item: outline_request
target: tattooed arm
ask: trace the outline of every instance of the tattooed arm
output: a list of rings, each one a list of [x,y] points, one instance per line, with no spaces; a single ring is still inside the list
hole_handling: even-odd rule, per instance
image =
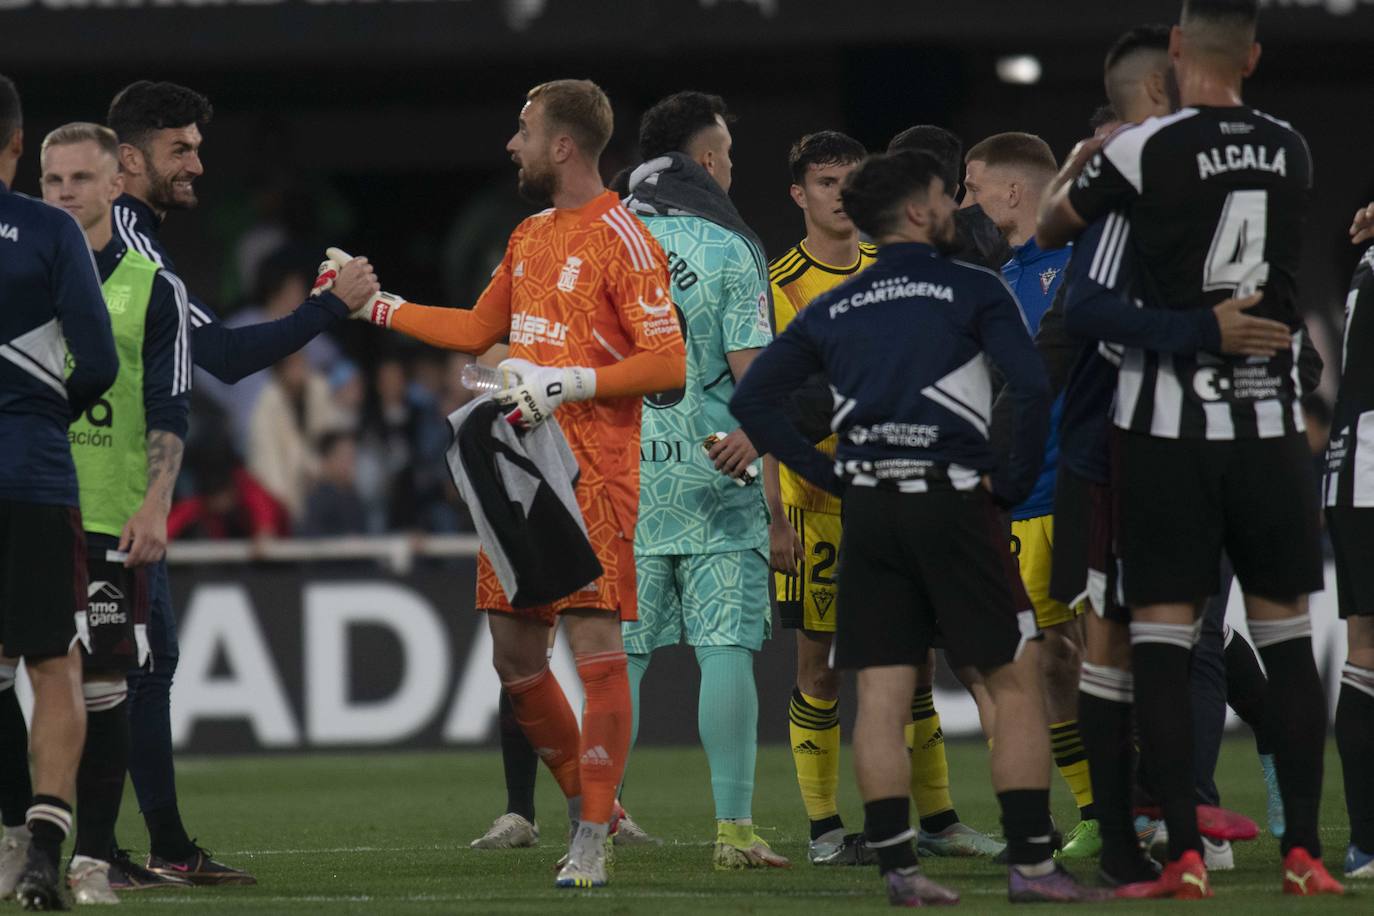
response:
[[[156,563],[164,557],[167,544],[167,518],[171,507],[172,497],[183,454],[183,440],[168,430],[153,429],[148,432],[147,440],[148,483],[142,505],[125,525],[120,540],[120,549],[129,551],[125,565],[130,567]]]
[[[167,521],[188,428],[190,392],[190,356],[188,322],[184,288],[164,270],[157,274],[145,322],[143,352],[143,398],[146,428],[146,457],[148,477],[143,503],[125,525],[120,540],[120,549],[129,551],[126,566],[138,566],[160,561],[165,553],[167,541]]]

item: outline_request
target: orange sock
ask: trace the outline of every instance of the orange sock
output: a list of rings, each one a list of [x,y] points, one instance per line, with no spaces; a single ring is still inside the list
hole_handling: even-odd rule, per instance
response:
[[[538,755],[550,769],[566,797],[574,798],[581,794],[579,767],[580,738],[577,721],[561,687],[547,666],[539,674],[503,685],[511,698],[515,718]]]
[[[576,656],[577,668],[583,683],[586,700],[583,714],[582,751],[581,757],[582,819],[590,823],[606,823],[610,821],[617,788],[622,777],[629,750],[632,715],[626,656],[622,650]]]

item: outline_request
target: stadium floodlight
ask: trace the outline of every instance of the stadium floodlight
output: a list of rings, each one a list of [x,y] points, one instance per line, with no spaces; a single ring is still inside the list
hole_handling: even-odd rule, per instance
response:
[[[996,63],[996,72],[999,78],[1006,83],[1026,85],[1034,84],[1039,81],[1042,71],[1042,65],[1035,55],[1021,54],[1004,56],[998,59]]]

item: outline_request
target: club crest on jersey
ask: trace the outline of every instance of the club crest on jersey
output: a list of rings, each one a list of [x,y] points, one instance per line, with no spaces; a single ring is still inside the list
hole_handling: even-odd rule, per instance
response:
[[[556,286],[560,290],[566,292],[572,292],[579,276],[582,263],[582,259],[575,256],[569,256],[561,270]]]
[[[832,607],[835,595],[833,591],[817,589],[812,589],[811,595],[818,614],[823,621]]]
[[[1042,294],[1048,295],[1051,287],[1060,272],[1059,268],[1050,267],[1040,272],[1039,277],[1042,289]]]
[[[131,289],[127,286],[120,285],[109,288],[106,292],[105,297],[108,312],[113,315],[121,315],[126,312],[131,296]]]

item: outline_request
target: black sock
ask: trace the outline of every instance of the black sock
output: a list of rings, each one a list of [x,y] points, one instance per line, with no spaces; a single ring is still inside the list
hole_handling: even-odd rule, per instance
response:
[[[1366,853],[1374,853],[1374,671],[1347,663],[1343,669],[1335,722],[1335,736],[1343,767],[1345,794],[1351,829],[1350,843]]]
[[[844,825],[841,817],[837,814],[820,820],[816,820],[810,821],[810,839],[815,840],[828,833],[834,830],[842,829]]]
[[[170,861],[186,861],[195,855],[196,847],[187,833],[181,820],[178,806],[174,804],[163,808],[143,812],[150,839],[150,852],[157,857]]]
[[[1048,789],[1018,789],[997,793],[1007,846],[1008,863],[1012,865],[1034,865],[1050,859],[1053,854],[1052,832],[1053,828],[1050,816]]]
[[[113,847],[115,827],[122,799],[130,747],[128,708],[121,694],[114,707],[103,709],[87,709],[86,739],[77,775],[76,837],[75,854],[105,860]]]
[[[1139,844],[1134,828],[1131,804],[1132,792],[1132,765],[1135,753],[1131,727],[1133,680],[1129,672],[1084,662],[1081,675],[1079,699],[1079,730],[1087,757],[1096,813],[1103,842],[1102,860],[1104,864],[1124,857],[1139,858]]]
[[[1193,730],[1189,689],[1193,627],[1188,625],[1133,622],[1131,626],[1135,705],[1142,757],[1149,759],[1154,786],[1169,834],[1169,861],[1176,861],[1189,850],[1201,853],[1201,839],[1197,826],[1193,771]]]
[[[1227,702],[1243,722],[1253,730],[1258,754],[1273,754],[1273,742],[1269,735],[1264,713],[1268,682],[1253,649],[1243,636],[1232,631],[1231,637],[1225,648],[1224,654],[1226,677]]]
[[[0,682],[0,817],[5,827],[18,827],[25,823],[26,813],[32,801],[32,789],[28,751],[28,737],[27,728],[13,684],[13,669],[8,669],[8,677],[2,671],[0,675],[8,685]]]
[[[1277,621],[1250,621],[1249,626],[1269,676],[1269,685],[1265,719],[1269,732],[1275,739],[1275,763],[1285,811],[1285,833],[1281,840],[1281,849],[1285,854],[1294,848],[1302,848],[1315,858],[1321,857],[1318,822],[1327,721],[1326,695],[1314,660],[1311,638],[1310,617],[1305,616]]]
[[[921,830],[930,833],[938,833],[958,823],[959,817],[955,809],[948,810],[928,817],[919,818]]]
[[[35,795],[31,807],[27,810],[26,820],[31,836],[30,848],[43,855],[56,870],[59,863],[61,847],[71,829],[72,821],[72,806],[57,797],[46,795]]]
[[[506,812],[520,815],[532,823],[535,819],[535,785],[539,764],[538,756],[516,719],[512,703],[507,692],[503,687],[499,701],[499,733],[507,795]]]
[[[910,797],[904,796],[880,799],[865,803],[865,835],[868,846],[877,854],[881,873],[917,865],[916,853],[913,845],[914,833],[910,825]]]

